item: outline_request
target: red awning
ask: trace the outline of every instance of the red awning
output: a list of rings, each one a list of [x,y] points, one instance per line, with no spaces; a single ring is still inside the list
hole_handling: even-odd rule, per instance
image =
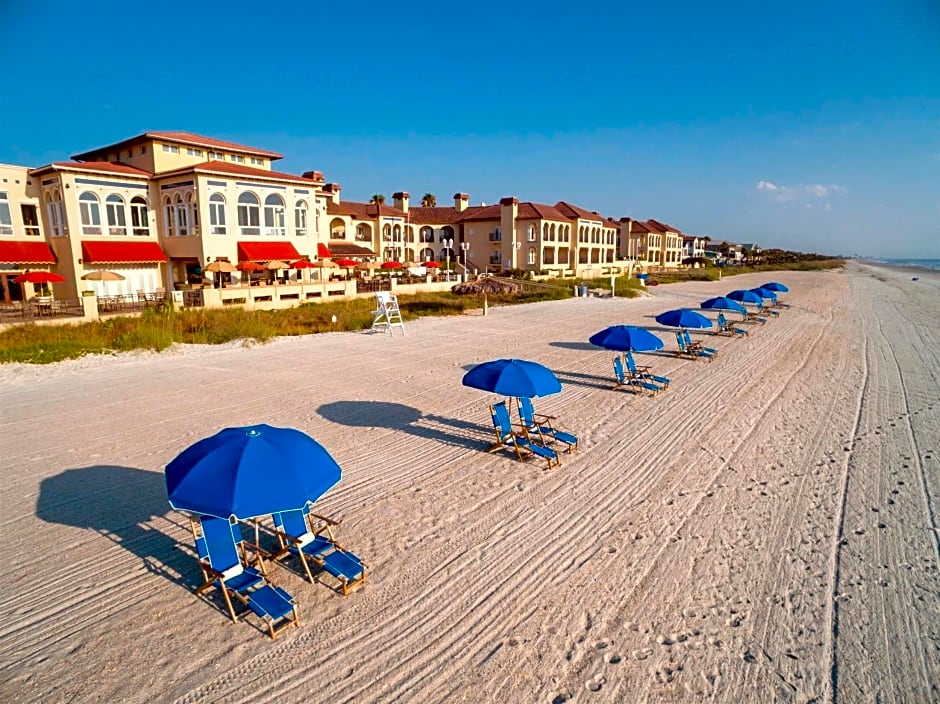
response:
[[[288,242],[238,242],[238,260],[243,261],[251,261],[262,262],[280,260],[289,262],[300,259],[301,255],[297,251],[292,243]]]
[[[326,245],[322,243],[317,243],[318,258],[331,258],[332,255],[329,249]]]
[[[87,241],[82,243],[83,262],[87,264],[120,263],[151,263],[167,261],[167,257],[156,242],[117,242]]]
[[[44,242],[21,242],[0,242],[0,263],[29,264],[55,264],[56,260],[49,246]]]

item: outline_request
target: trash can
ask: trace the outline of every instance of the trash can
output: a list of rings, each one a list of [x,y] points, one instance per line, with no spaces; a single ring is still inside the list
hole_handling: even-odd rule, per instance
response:
[[[579,288],[579,296],[582,297],[587,297],[588,295],[588,286],[586,285],[581,285],[577,288]]]
[[[638,274],[637,273],[637,278],[640,282],[641,286],[645,287],[648,278],[648,274],[642,273]]]
[[[579,297],[580,295],[580,288],[578,285],[574,285],[573,288],[573,293],[574,297]]]

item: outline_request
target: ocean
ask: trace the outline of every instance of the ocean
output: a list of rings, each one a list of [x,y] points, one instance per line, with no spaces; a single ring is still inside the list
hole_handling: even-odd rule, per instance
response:
[[[924,268],[936,270],[940,270],[940,259],[870,259],[874,263],[880,263],[895,266],[917,268]]]

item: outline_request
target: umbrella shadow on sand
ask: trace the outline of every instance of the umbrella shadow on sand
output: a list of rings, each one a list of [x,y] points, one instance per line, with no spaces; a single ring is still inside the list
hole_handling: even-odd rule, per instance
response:
[[[587,342],[578,342],[559,341],[555,342],[550,342],[549,346],[578,351],[596,351],[599,347]]]
[[[57,475],[42,480],[36,506],[36,515],[44,522],[92,530],[140,558],[146,570],[183,587],[200,582],[200,573],[194,559],[180,550],[177,541],[149,525],[152,519],[165,517],[170,511],[163,475],[156,472],[120,466],[97,465],[66,470]]]
[[[480,434],[491,434],[493,428],[452,418],[429,414],[424,414],[418,409],[402,404],[380,401],[339,401],[318,406],[317,411],[321,417],[338,424],[353,427],[375,427],[402,431],[415,436],[469,449],[479,449]]]

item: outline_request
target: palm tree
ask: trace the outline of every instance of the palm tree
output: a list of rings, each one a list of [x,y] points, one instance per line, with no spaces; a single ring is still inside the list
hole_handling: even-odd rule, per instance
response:
[[[385,196],[382,194],[376,194],[371,197],[369,202],[375,204],[383,205],[385,202]]]
[[[436,207],[436,196],[429,192],[425,193],[421,200],[422,207]]]

